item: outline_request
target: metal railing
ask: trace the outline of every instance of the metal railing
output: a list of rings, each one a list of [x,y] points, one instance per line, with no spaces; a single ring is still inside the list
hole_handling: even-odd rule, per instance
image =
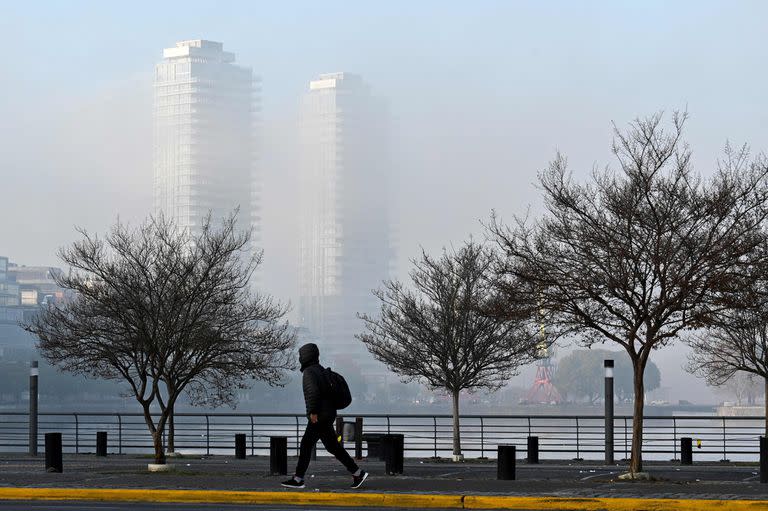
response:
[[[538,436],[540,457],[544,459],[602,459],[604,448],[604,417],[599,415],[463,415],[461,419],[462,450],[467,457],[495,457],[497,444],[518,445],[518,451],[525,452],[528,436]],[[644,421],[643,452],[646,460],[678,460],[680,437],[693,437],[694,459],[710,461],[755,461],[759,453],[759,436],[764,434],[766,420],[762,417],[685,416],[645,416]],[[290,450],[297,452],[306,421],[303,415],[289,414],[204,413],[176,413],[175,418],[175,447],[178,452],[205,455],[233,453],[235,433],[245,433],[250,455],[268,454],[270,436],[287,436]],[[62,432],[65,453],[95,453],[96,431],[108,431],[110,453],[152,453],[152,441],[142,415],[138,413],[39,413],[38,445],[42,446],[45,432]],[[392,414],[345,414],[345,420],[354,422],[354,417],[364,417],[364,433],[400,433],[405,435],[406,456],[431,457],[449,456],[452,451],[452,419],[450,415]],[[28,414],[24,412],[0,412],[0,452],[26,452],[28,448]],[[616,416],[614,423],[614,448],[617,459],[628,458],[631,449],[632,416]]]

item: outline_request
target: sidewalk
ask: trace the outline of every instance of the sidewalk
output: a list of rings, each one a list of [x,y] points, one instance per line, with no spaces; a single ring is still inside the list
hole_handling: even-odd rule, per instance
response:
[[[547,462],[532,466],[519,459],[515,481],[497,481],[495,462],[474,462],[460,463],[406,460],[404,475],[385,476],[383,462],[365,460],[360,464],[372,474],[362,489],[354,492],[348,488],[352,479],[335,460],[321,457],[311,465],[307,477],[307,488],[303,490],[283,489],[279,484],[286,476],[269,476],[269,458],[255,457],[239,460],[227,456],[169,458],[177,470],[169,473],[147,473],[146,465],[152,458],[133,456],[112,456],[101,459],[91,455],[65,455],[63,474],[49,474],[44,471],[44,457],[32,458],[21,455],[0,455],[0,499],[62,498],[78,500],[76,495],[87,496],[81,500],[107,500],[122,495],[118,500],[144,500],[154,494],[156,501],[175,501],[198,502],[204,497],[213,503],[234,497],[239,502],[259,503],[268,497],[267,502],[289,504],[310,502],[354,506],[400,506],[431,507],[430,502],[446,508],[466,508],[470,503],[486,497],[545,497],[552,501],[560,499],[697,499],[694,509],[705,509],[705,500],[750,500],[750,509],[768,509],[768,484],[760,484],[756,466],[725,464],[696,465],[683,467],[669,463],[647,464],[646,468],[656,480],[648,482],[618,482],[615,477],[625,471],[626,465],[608,466],[586,462]],[[81,492],[44,495],[42,489],[73,489]],[[104,489],[137,490],[141,491],[108,494],[88,491]],[[194,490],[203,492],[150,492],[145,490]],[[568,509],[599,509],[599,507],[568,507]],[[289,473],[295,463],[295,458],[289,458]],[[556,509],[551,507],[526,507],[526,509]]]

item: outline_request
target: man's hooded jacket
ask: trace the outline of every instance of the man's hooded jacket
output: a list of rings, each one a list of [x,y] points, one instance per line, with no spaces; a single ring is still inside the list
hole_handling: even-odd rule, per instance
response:
[[[317,413],[319,421],[333,421],[336,416],[336,410],[328,393],[324,367],[319,364],[319,350],[316,344],[309,343],[302,346],[299,350],[299,359],[303,376],[303,390],[306,407],[307,416]]]

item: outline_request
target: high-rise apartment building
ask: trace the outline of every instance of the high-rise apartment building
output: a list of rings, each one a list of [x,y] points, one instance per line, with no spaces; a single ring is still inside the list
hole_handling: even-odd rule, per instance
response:
[[[214,220],[219,220],[239,207],[238,224],[244,228],[254,228],[254,238],[258,239],[259,219],[258,180],[254,139],[255,113],[258,108],[258,82],[251,69],[235,65],[234,53],[224,51],[222,43],[204,40],[189,40],[176,43],[176,47],[164,49],[162,61],[156,65],[154,81],[154,210],[174,219],[180,227],[196,233],[202,220],[211,211]]]
[[[300,207],[301,211],[300,256],[300,293],[299,306],[300,324],[308,329],[337,363],[356,363],[366,374],[371,360],[363,345],[353,337],[364,329],[356,313],[376,313],[380,304],[370,292],[388,278],[392,254],[390,239],[388,176],[390,170],[387,115],[383,101],[373,96],[367,84],[358,76],[347,73],[322,74],[318,79],[310,82],[309,91],[303,99],[300,126]]]

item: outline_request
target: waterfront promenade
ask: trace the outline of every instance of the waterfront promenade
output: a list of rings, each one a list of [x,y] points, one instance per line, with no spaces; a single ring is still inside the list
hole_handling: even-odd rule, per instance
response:
[[[286,490],[278,485],[284,477],[269,475],[269,458],[258,456],[240,460],[227,456],[185,456],[169,459],[176,471],[158,474],[147,473],[146,464],[152,460],[145,456],[110,456],[102,459],[91,455],[64,455],[64,473],[45,473],[43,456],[35,458],[24,455],[0,455],[0,510],[22,502],[43,501],[106,502],[123,503],[119,509],[133,509],[131,502],[160,504],[176,502],[220,508],[224,505],[265,506],[276,509],[291,505],[296,509],[322,509],[327,506],[400,508],[475,509],[732,509],[768,509],[768,485],[760,484],[756,464],[700,463],[684,467],[673,463],[648,463],[646,468],[654,480],[629,482],[616,479],[626,469],[624,463],[610,466],[594,462],[548,461],[533,466],[518,459],[517,480],[496,481],[496,465],[494,461],[457,463],[415,459],[406,459],[403,475],[386,476],[382,462],[365,460],[361,463],[372,475],[362,490],[353,493],[348,487],[350,478],[337,463],[321,456],[309,469],[306,490]],[[289,471],[296,460],[289,457]]]

